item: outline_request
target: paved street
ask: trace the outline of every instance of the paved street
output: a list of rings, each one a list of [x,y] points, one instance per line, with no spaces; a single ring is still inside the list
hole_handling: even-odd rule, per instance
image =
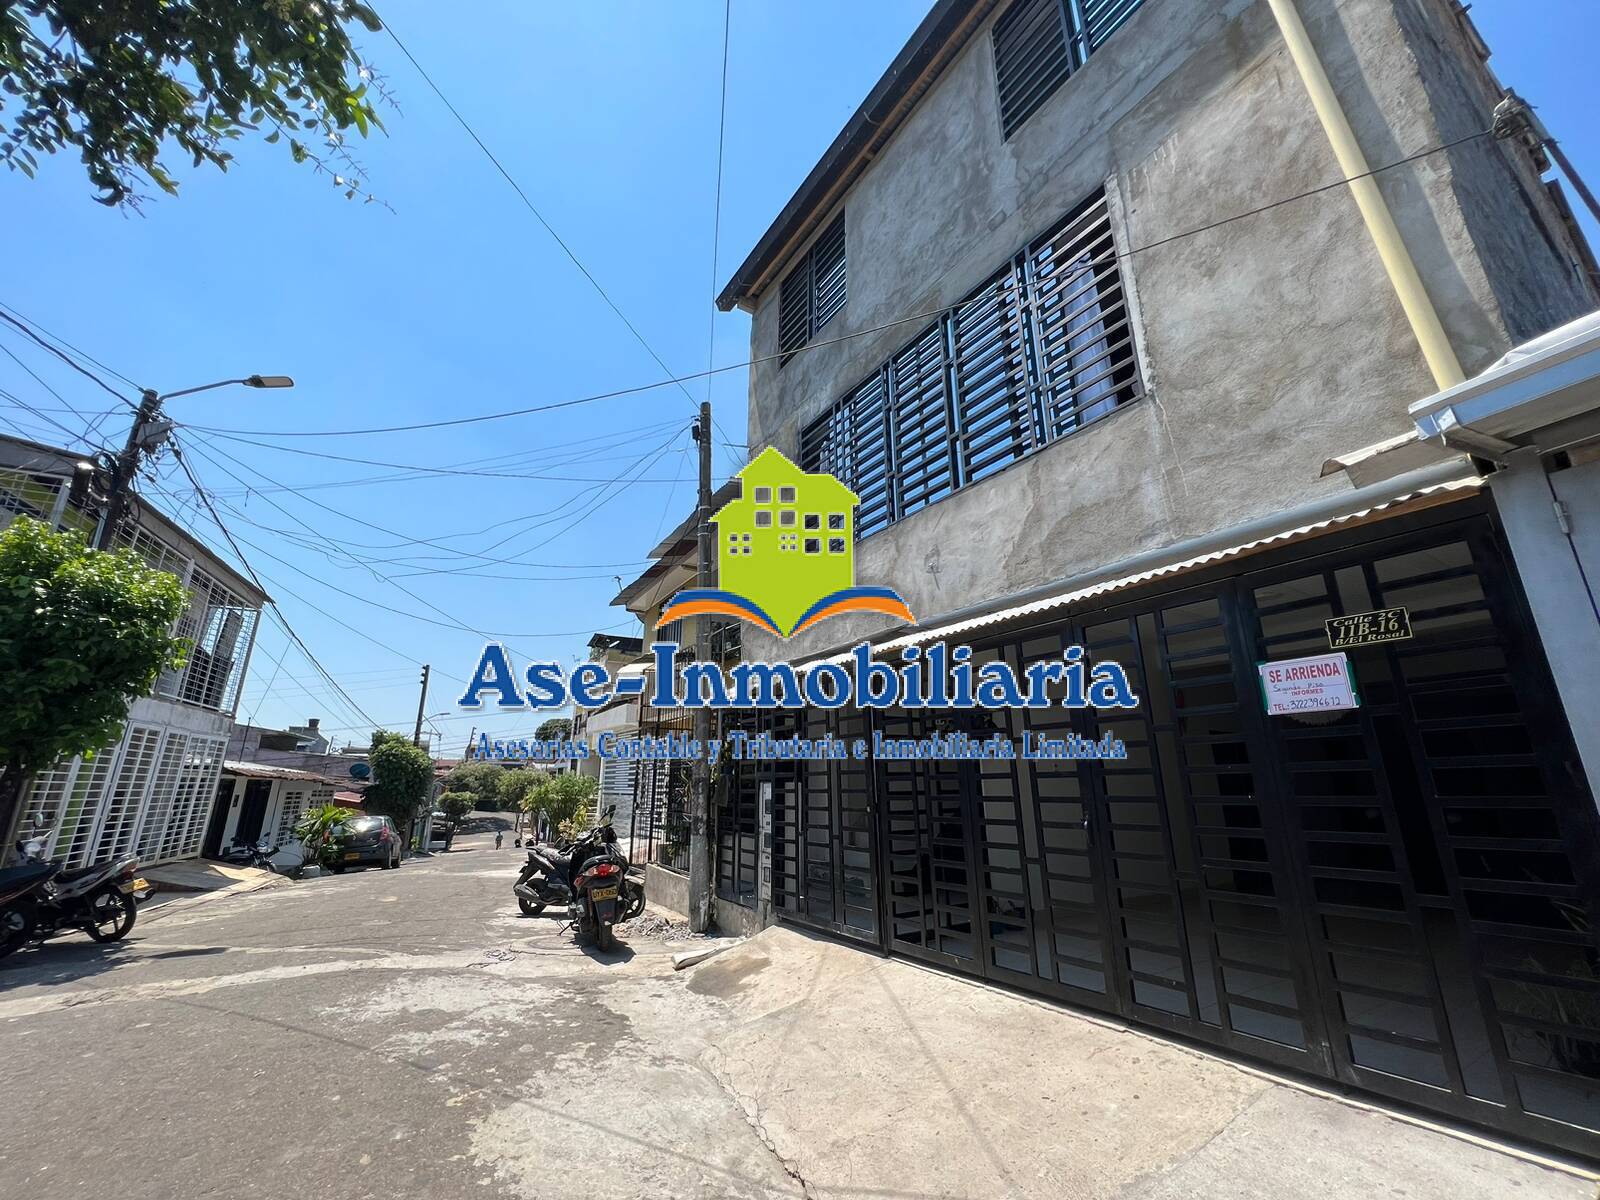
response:
[[[1464,1196],[1593,1197],[1595,1183],[1357,1106],[1277,1084],[1256,1073],[1051,1007],[793,933],[773,930],[688,972],[674,973],[664,935],[634,927],[614,956],[579,951],[554,918],[522,918],[508,893],[519,852],[477,836],[447,855],[373,872],[149,909],[127,944],[103,948],[75,938],[17,955],[0,973],[0,1042],[8,1088],[0,1141],[0,1195],[34,1197],[566,1197],[972,1196],[1193,1197]]]

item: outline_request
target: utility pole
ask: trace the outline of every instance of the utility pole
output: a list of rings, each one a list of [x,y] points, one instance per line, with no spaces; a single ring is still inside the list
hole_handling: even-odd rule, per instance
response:
[[[143,457],[164,443],[174,423],[162,416],[161,407],[163,401],[234,385],[263,389],[293,388],[295,382],[288,376],[252,375],[244,378],[230,379],[161,394],[151,389],[144,389],[124,449],[117,456],[97,455],[96,460],[110,475],[103,521],[95,541],[95,548],[102,551],[110,549],[127,511],[129,496]]]
[[[694,709],[694,735],[702,750],[693,762],[693,779],[690,798],[689,897],[690,928],[694,932],[705,932],[710,925],[712,875],[711,846],[708,834],[711,784],[711,765],[705,753],[711,736],[711,713],[705,706]],[[698,540],[698,587],[711,586],[713,569],[713,546],[710,521],[712,498],[712,423],[710,402],[702,402],[694,434],[699,453],[699,480],[697,518]],[[696,661],[707,662],[712,658],[709,620],[702,615],[695,618]]]
[[[430,664],[424,664],[421,670],[419,701],[413,739],[413,744],[420,746],[420,738],[427,696],[430,672]]]
[[[145,389],[123,450],[110,461],[110,481],[103,521],[96,540],[96,548],[103,551],[110,549],[127,510],[128,496],[144,453],[147,449],[148,429],[159,417],[161,399],[154,390]]]

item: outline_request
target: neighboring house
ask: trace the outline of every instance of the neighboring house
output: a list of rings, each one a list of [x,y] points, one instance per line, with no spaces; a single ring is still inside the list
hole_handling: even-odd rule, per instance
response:
[[[622,670],[642,672],[647,677],[643,695],[638,701],[637,731],[643,736],[693,735],[693,714],[686,708],[658,708],[647,702],[653,691],[650,643],[668,641],[680,644],[679,662],[694,657],[696,636],[693,619],[661,624],[661,611],[681,589],[699,586],[697,518],[692,511],[650,551],[651,564],[635,579],[623,586],[611,603],[624,608],[642,623],[641,662]],[[635,865],[649,864],[648,894],[673,911],[687,912],[688,793],[691,771],[686,760],[646,762],[636,770],[631,818],[625,826],[619,823],[618,834],[630,841],[630,857]],[[726,666],[741,660],[743,625],[737,621],[713,619],[710,634],[712,657]],[[712,512],[725,511],[740,495],[740,480],[730,480],[713,493]],[[725,585],[715,575],[703,585]]]
[[[291,768],[336,779],[345,787],[368,779],[367,748],[334,752],[324,737],[307,738],[305,730],[317,726],[314,719],[308,726],[279,730],[248,725],[234,725],[230,732],[227,753],[228,760]]]
[[[331,748],[331,743],[328,737],[320,731],[320,718],[313,717],[308,719],[307,724],[302,726],[288,726],[288,732],[298,735],[298,742],[295,748],[305,753],[327,753]]]
[[[134,853],[147,865],[197,855],[207,828],[233,712],[238,701],[261,607],[269,598],[186,531],[147,504],[135,504],[135,514],[119,531],[114,544],[179,577],[191,597],[175,631],[192,642],[186,666],[161,674],[151,694],[133,702],[121,734],[89,760],[74,758],[36,775],[20,809],[23,826],[47,831],[46,854],[72,868]],[[0,436],[0,527],[21,514],[93,535],[94,518],[72,506],[68,493],[78,453],[6,436]]]
[[[222,771],[202,853],[213,858],[237,846],[251,846],[265,839],[274,848],[294,841],[294,829],[307,812],[337,801],[339,781],[307,771],[247,762],[225,761]]]
[[[777,918],[1566,1149],[1600,1154],[1593,932],[1600,924],[1594,765],[1586,775],[1571,726],[1594,726],[1577,689],[1600,677],[1600,649],[1535,623],[1528,602],[1559,593],[1578,631],[1594,600],[1574,567],[1594,504],[1579,495],[1581,465],[1554,435],[1538,439],[1516,514],[1468,436],[1418,443],[1410,409],[1527,341],[1596,308],[1591,256],[1537,147],[1485,135],[1502,92],[1463,5],[1452,0],[1122,0],[940,0],[720,295],[752,315],[748,445],[773,448],[855,492],[856,583],[896,588],[919,620],[913,629],[870,615],[824,621],[789,641],[747,631],[749,658],[818,659],[870,639],[880,655],[939,638],[1022,667],[1076,646],[1126,665],[1142,702],[1135,712],[771,710],[733,718],[776,735],[1116,734],[1130,751],[1123,763],[902,761],[737,764],[717,825],[716,889],[725,924]],[[1360,707],[1300,716],[1267,714],[1257,664],[1335,650],[1342,617],[1404,609],[1407,636],[1347,645]],[[1369,234],[1324,131],[1340,109],[1354,131],[1396,232]],[[1301,11],[1335,96],[1317,109],[1274,12]],[[1548,561],[1507,543],[1511,515],[1548,533]],[[618,600],[652,594],[643,578]]]
[[[619,697],[602,709],[592,710],[574,707],[572,739],[587,742],[591,749],[591,757],[572,764],[577,773],[598,780],[594,818],[613,804],[616,809],[614,821],[619,829],[626,830],[631,822],[639,765],[631,759],[599,757],[596,753],[602,734],[615,738],[635,738],[639,731],[640,700],[635,697]],[[641,638],[597,633],[588,641],[589,660],[601,664],[614,678],[642,656],[643,646]]]

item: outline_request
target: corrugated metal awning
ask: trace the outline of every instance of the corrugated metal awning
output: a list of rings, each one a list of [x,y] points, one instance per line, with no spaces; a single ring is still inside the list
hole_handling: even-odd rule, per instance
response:
[[[1270,548],[1364,523],[1378,514],[1392,514],[1476,492],[1483,482],[1476,475],[1424,487],[1336,516],[1288,528],[1219,549],[1075,587],[1068,586],[1054,594],[964,619],[930,626],[872,644],[876,651],[889,651],[937,640],[948,640],[980,629],[1001,625],[1075,605],[1086,600],[1125,590],[1156,580],[1175,576]],[[846,662],[851,655],[840,653],[811,661]]]
[[[342,782],[310,771],[253,762],[225,761],[222,766],[221,774],[247,778],[299,781],[322,784],[337,787],[342,786]]]

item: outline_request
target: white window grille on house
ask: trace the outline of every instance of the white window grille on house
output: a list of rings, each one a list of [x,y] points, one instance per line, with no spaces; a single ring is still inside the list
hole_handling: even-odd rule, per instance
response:
[[[153,779],[162,732],[159,728],[130,724],[116,771],[104,798],[100,823],[91,837],[91,847],[85,862],[107,861],[132,852],[139,822]]]
[[[226,739],[142,725],[130,726],[122,742],[98,752],[92,760],[75,758],[37,776],[25,804],[26,829],[48,829],[46,855],[72,869],[134,852],[144,864],[198,855],[210,813]]]
[[[142,861],[151,861],[158,855],[164,834],[172,818],[188,746],[188,735],[182,732],[172,731],[167,734],[159,755],[154,779],[144,817],[137,853]]]
[[[181,773],[178,780],[172,812],[156,856],[150,861],[162,861],[196,856],[199,852],[216,795],[226,738],[207,738],[191,736]]]
[[[170,573],[185,581],[189,563],[188,557],[175,547],[151,531],[130,519],[122,524],[113,540],[115,548],[132,550],[152,568]]]
[[[185,666],[164,673],[157,681],[155,695],[231,714],[237,701],[245,656],[260,610],[225,587],[196,565],[190,571],[187,583],[190,593],[189,607],[177,622],[176,633],[189,642]]]
[[[308,810],[307,792],[300,789],[285,791],[281,800],[279,817],[274,838],[272,842],[273,846],[282,846],[293,840],[293,831]]]

